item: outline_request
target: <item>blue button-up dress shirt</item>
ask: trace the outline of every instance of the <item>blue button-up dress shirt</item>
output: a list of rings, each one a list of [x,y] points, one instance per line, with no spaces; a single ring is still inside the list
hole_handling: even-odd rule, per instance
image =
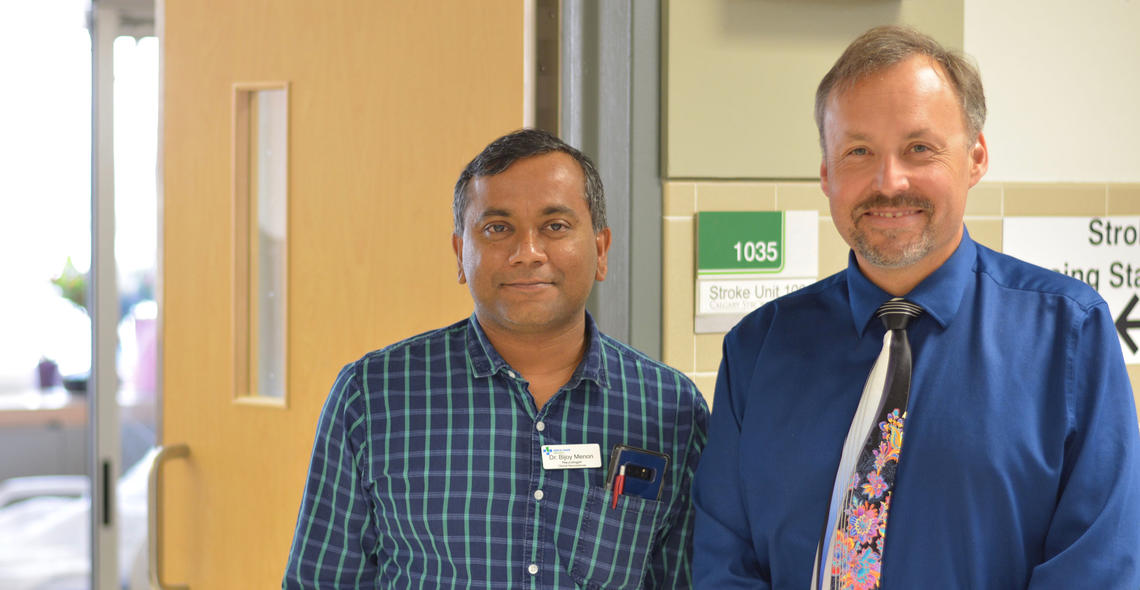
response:
[[[701,395],[687,377],[600,333],[587,314],[587,352],[569,382],[539,410],[523,379],[495,350],[474,318],[418,336],[364,356],[341,371],[322,411],[292,548],[283,581],[283,588],[551,589],[560,588],[687,588],[691,586],[692,512],[689,487],[705,439],[708,411]],[[609,453],[617,443],[662,452],[670,457],[659,500],[623,495],[615,506],[605,487]],[[543,445],[598,444],[601,468],[546,470],[541,459]]]
[[[907,328],[915,362],[908,416],[880,571],[883,589],[1137,589],[1140,585],[1140,438],[1132,393],[1110,311],[1099,295],[1083,283],[997,253],[973,242],[967,234],[951,258],[905,297],[926,311]],[[890,296],[862,276],[852,256],[846,270],[752,312],[726,336],[710,426],[709,442],[693,488],[697,515],[695,570],[697,588],[808,589],[817,545],[827,518],[829,498],[843,443],[869,371],[880,351],[884,329],[872,314]]]

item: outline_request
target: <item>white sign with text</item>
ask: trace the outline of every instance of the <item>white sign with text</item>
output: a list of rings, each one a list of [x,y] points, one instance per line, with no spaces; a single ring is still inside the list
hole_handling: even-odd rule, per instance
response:
[[[696,333],[726,332],[748,313],[770,301],[816,282],[818,275],[818,237],[819,219],[817,211],[776,211],[767,212],[713,213],[724,218],[716,226],[699,220],[698,261],[695,320],[694,326]],[[754,224],[749,216],[769,216],[767,225],[760,223],[765,217],[758,217]],[[708,252],[708,248],[717,248],[717,252]],[[715,235],[707,235],[711,228]]]
[[[1140,364],[1140,252],[1140,217],[1008,217],[1003,220],[1003,251],[1012,256],[1084,281],[1098,291],[1106,301],[1113,316],[1126,364]]]

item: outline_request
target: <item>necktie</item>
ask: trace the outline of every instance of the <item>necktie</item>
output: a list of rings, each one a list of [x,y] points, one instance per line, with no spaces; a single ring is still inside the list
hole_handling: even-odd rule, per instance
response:
[[[845,441],[832,492],[828,521],[817,549],[811,589],[873,590],[879,586],[887,520],[903,438],[909,396],[912,364],[911,353],[905,329],[909,320],[922,314],[921,308],[900,298],[893,298],[881,306],[876,313],[887,329],[882,350],[871,371]]]

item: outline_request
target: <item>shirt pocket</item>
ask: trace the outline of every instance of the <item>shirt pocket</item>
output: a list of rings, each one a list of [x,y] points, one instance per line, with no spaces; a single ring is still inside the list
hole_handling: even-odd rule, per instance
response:
[[[572,551],[571,576],[581,586],[590,590],[608,589],[639,588],[645,573],[648,557],[652,552],[657,530],[665,512],[663,502],[625,495],[619,496],[616,509],[612,507],[612,492],[600,487],[590,487],[584,511],[581,515],[580,526]]]

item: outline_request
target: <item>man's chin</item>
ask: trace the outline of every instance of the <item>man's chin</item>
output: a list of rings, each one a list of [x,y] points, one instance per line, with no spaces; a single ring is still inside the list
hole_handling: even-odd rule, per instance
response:
[[[576,318],[575,314],[551,308],[545,305],[530,305],[522,307],[516,305],[510,309],[499,311],[497,324],[508,331],[519,334],[539,334],[552,331],[574,323]]]
[[[931,250],[930,245],[923,240],[902,244],[893,243],[877,244],[869,244],[864,241],[857,241],[853,248],[862,260],[876,267],[887,269],[895,269],[908,267],[917,263],[927,256]]]

